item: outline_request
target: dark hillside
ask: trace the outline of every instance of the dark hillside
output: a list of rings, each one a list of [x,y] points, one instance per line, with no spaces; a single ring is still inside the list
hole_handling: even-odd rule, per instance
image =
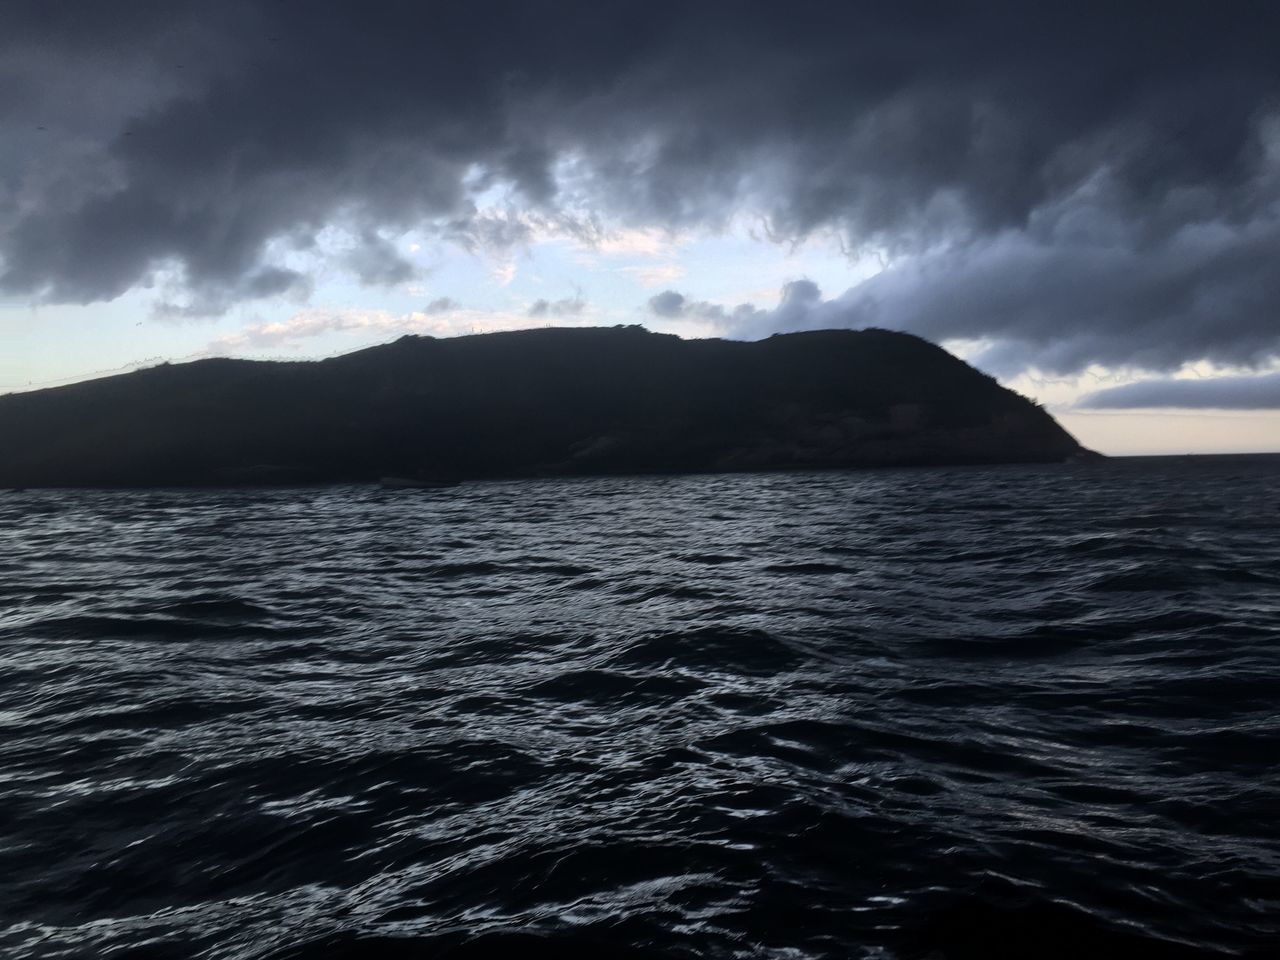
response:
[[[1046,412],[930,343],[910,335],[875,330],[796,333],[757,342],[684,340],[631,327],[536,330],[445,339],[410,337],[321,362],[263,362],[215,359],[159,367],[59,388],[0,397],[0,486],[159,485],[368,481],[385,475],[479,477],[566,473],[663,472],[923,464],[1062,461],[1084,452]]]

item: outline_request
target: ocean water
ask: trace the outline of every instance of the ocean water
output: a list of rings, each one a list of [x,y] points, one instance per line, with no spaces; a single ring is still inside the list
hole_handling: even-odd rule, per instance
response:
[[[1125,460],[1082,466],[527,481],[395,493],[360,487],[214,491],[0,493],[0,956],[272,959],[510,955],[836,958],[1267,955],[1280,941],[1280,457]]]

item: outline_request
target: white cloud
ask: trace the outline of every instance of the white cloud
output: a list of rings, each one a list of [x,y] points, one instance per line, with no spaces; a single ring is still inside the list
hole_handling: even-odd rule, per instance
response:
[[[491,269],[491,274],[498,283],[503,286],[509,286],[515,279],[517,272],[517,266],[514,260],[510,259],[495,263]]]
[[[592,245],[595,250],[606,255],[615,256],[661,256],[672,252],[676,244],[666,232],[654,229],[624,229],[620,230],[602,232]]]
[[[404,334],[428,335],[442,337],[523,329],[541,325],[532,321],[526,313],[485,311],[452,307],[446,311],[432,311],[430,304],[427,309],[398,314],[386,310],[350,309],[308,309],[297,313],[283,321],[257,322],[209,342],[200,354],[206,356],[219,356],[298,348],[305,342],[329,334],[337,333],[362,335],[370,343],[380,343]],[[559,326],[590,326],[590,318],[565,317],[557,320]]]
[[[687,272],[685,267],[678,264],[670,263],[651,266],[630,266],[620,268],[621,272],[634,276],[641,284],[647,287],[654,287],[667,285],[685,276]]]

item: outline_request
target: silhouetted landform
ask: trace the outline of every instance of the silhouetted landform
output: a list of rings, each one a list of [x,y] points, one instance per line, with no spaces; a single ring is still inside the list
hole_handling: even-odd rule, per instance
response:
[[[722,471],[1063,461],[1089,455],[1047,412],[924,339],[880,330],[797,332],[754,342],[686,340],[633,327],[534,330],[443,339],[416,336],[322,361],[291,362],[212,359],[156,367],[73,385],[0,397],[0,486],[144,486],[374,482],[391,477],[442,483],[463,479],[539,475]]]

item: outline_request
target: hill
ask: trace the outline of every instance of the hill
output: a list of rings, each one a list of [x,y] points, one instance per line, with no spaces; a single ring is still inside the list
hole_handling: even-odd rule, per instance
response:
[[[1045,411],[926,340],[882,330],[797,332],[754,342],[682,339],[633,327],[533,330],[443,339],[412,337],[322,361],[291,362],[212,359],[162,366],[72,385],[0,397],[0,487],[218,485],[240,483],[364,482],[388,475],[468,478],[562,474],[712,471],[1015,462],[1057,462],[1087,454]]]

